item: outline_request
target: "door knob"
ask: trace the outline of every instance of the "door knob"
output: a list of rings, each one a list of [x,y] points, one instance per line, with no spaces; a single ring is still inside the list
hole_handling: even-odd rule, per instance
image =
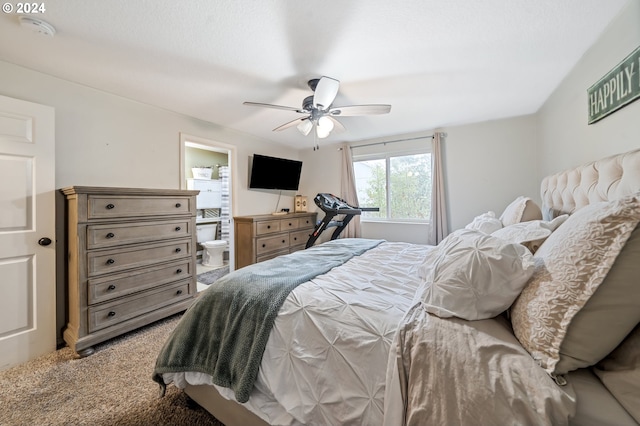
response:
[[[45,237],[38,239],[38,244],[42,246],[47,246],[51,244],[52,242],[53,241],[49,238]]]

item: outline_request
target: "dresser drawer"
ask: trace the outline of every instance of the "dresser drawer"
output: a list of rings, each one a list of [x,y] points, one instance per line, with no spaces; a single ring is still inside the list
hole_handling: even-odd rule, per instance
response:
[[[262,237],[256,239],[256,253],[258,256],[265,253],[278,250],[287,249],[289,245],[289,234],[280,234],[280,235],[268,237]]]
[[[289,250],[281,250],[283,251],[279,251],[268,253],[264,255],[258,256],[256,259],[256,263],[262,262],[279,256],[281,255],[285,255],[289,253]]]
[[[141,245],[133,247],[88,252],[87,258],[88,277],[107,273],[118,272],[137,267],[150,265],[183,258],[190,257],[192,252],[191,239],[182,239],[173,241],[153,244]]]
[[[105,277],[94,278],[88,280],[88,304],[94,304],[108,301],[120,297],[190,277],[192,275],[190,258],[185,260],[168,264],[117,274],[109,275]]]
[[[88,308],[88,327],[90,333],[128,320],[143,314],[191,297],[189,289],[192,280],[184,280],[179,283],[144,292],[116,301],[94,306]]]
[[[256,235],[262,235],[281,231],[281,221],[277,220],[271,221],[262,221],[256,223]]]
[[[142,197],[130,196],[114,196],[90,195],[88,198],[88,219],[98,219],[136,217],[161,216],[180,215],[189,215],[196,207],[191,205],[192,198],[186,196],[160,197],[146,196]]]
[[[293,218],[289,219],[283,219],[279,222],[281,222],[281,230],[284,231],[293,230],[298,228],[299,219],[297,218]]]
[[[308,217],[303,217],[305,218],[299,218],[298,223],[298,228],[301,229],[311,228],[315,227],[316,223],[315,222],[312,218]]]
[[[290,233],[290,245],[293,246],[301,245],[305,245],[308,239],[309,239],[309,234],[312,232],[309,230],[304,230],[300,231],[295,231]]]
[[[92,225],[87,225],[87,249],[91,249],[116,246],[177,238],[183,238],[192,234],[190,218],[182,220],[157,222],[142,222],[118,224]]]

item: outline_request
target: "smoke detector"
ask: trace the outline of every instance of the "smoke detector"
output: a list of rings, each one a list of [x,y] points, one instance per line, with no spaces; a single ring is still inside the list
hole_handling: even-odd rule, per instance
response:
[[[48,23],[42,20],[26,16],[20,16],[19,18],[20,24],[22,27],[41,35],[52,37],[55,35],[56,31],[54,27]]]

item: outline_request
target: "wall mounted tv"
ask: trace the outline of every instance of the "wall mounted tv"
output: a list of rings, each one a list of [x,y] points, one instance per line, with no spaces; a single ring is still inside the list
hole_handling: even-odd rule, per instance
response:
[[[253,154],[249,184],[250,189],[296,190],[298,189],[302,165],[301,161],[272,157],[257,154]]]

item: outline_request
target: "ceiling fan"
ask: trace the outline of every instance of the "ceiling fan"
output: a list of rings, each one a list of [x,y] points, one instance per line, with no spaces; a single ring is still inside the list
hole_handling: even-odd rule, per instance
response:
[[[254,102],[244,102],[244,105],[263,107],[293,111],[305,115],[273,129],[273,131],[280,131],[295,126],[306,137],[315,126],[314,138],[327,138],[332,130],[345,131],[344,126],[334,117],[347,116],[356,116],[385,114],[390,112],[391,105],[380,104],[356,105],[338,107],[332,106],[339,89],[340,81],[329,77],[323,76],[317,79],[312,79],[307,82],[314,94],[303,99],[301,108]],[[318,148],[317,141],[314,145],[314,150]]]

